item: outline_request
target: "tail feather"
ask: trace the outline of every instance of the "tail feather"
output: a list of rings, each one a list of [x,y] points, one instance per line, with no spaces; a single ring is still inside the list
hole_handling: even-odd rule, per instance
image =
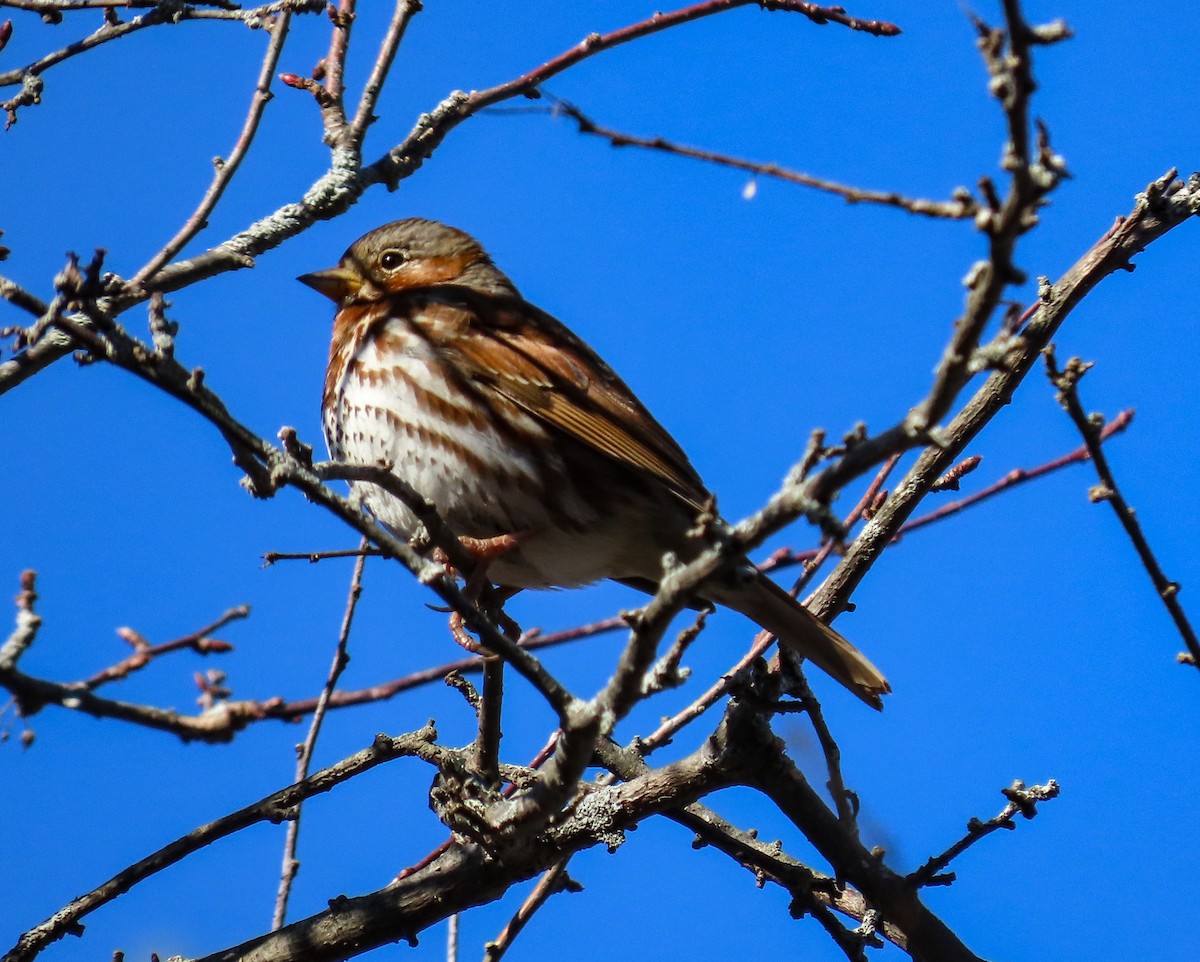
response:
[[[890,685],[877,668],[857,648],[801,605],[780,587],[764,575],[756,572],[753,581],[738,586],[715,584],[705,586],[704,595],[713,601],[742,613],[776,636],[780,642],[814,663],[874,709],[883,710],[881,695],[891,693]]]

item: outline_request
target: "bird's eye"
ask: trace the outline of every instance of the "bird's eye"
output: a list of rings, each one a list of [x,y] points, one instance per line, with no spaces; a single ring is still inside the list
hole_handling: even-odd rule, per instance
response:
[[[400,267],[404,261],[404,256],[399,250],[387,250],[380,256],[380,264],[384,270],[392,271]]]

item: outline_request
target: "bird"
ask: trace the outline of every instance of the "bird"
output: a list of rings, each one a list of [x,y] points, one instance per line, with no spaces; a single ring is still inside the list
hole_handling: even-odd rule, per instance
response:
[[[360,465],[385,465],[435,508],[450,531],[465,543],[503,545],[489,553],[485,577],[501,589],[575,588],[609,578],[653,591],[663,574],[663,558],[669,554],[686,563],[705,547],[695,534],[698,517],[712,509],[713,499],[681,447],[601,357],[562,323],[527,301],[473,236],[433,220],[410,218],[380,226],[353,242],[335,267],[304,274],[298,280],[334,301],[336,309],[322,399],[323,429],[332,459]],[[739,611],[878,710],[891,686],[865,655],[742,557],[729,572],[701,585],[699,598]],[[402,537],[411,537],[419,527],[416,516],[400,499],[374,484],[353,481],[355,492],[374,517]]]

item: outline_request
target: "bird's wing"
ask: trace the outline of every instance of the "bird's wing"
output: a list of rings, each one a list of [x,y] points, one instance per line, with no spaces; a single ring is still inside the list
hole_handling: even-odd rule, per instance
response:
[[[710,495],[679,445],[639,402],[631,390],[591,348],[551,316],[518,298],[458,295],[456,306],[427,304],[422,314],[438,315],[437,307],[459,313],[459,336],[445,337],[454,324],[440,325],[442,336],[436,339],[462,373],[481,389],[489,390],[578,441],[635,470],[653,475],[695,509],[703,507]]]

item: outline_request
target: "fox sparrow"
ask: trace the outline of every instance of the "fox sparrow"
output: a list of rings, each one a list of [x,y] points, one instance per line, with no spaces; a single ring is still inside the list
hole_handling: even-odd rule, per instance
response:
[[[666,551],[686,561],[701,550],[688,531],[711,498],[683,451],[600,357],[562,324],[525,300],[473,237],[437,222],[409,218],[378,228],[354,242],[336,267],[298,278],[337,304],[323,398],[324,431],[333,458],[362,465],[384,463],[434,506],[452,531],[463,538],[503,540],[507,546],[488,561],[487,577],[499,585],[517,589],[579,586],[609,577],[650,588],[659,580]],[[736,572],[702,585],[702,597],[742,612],[877,709],[890,685],[864,655],[745,561]],[[381,522],[408,537],[417,521],[401,501],[369,483],[358,485],[364,503]]]

